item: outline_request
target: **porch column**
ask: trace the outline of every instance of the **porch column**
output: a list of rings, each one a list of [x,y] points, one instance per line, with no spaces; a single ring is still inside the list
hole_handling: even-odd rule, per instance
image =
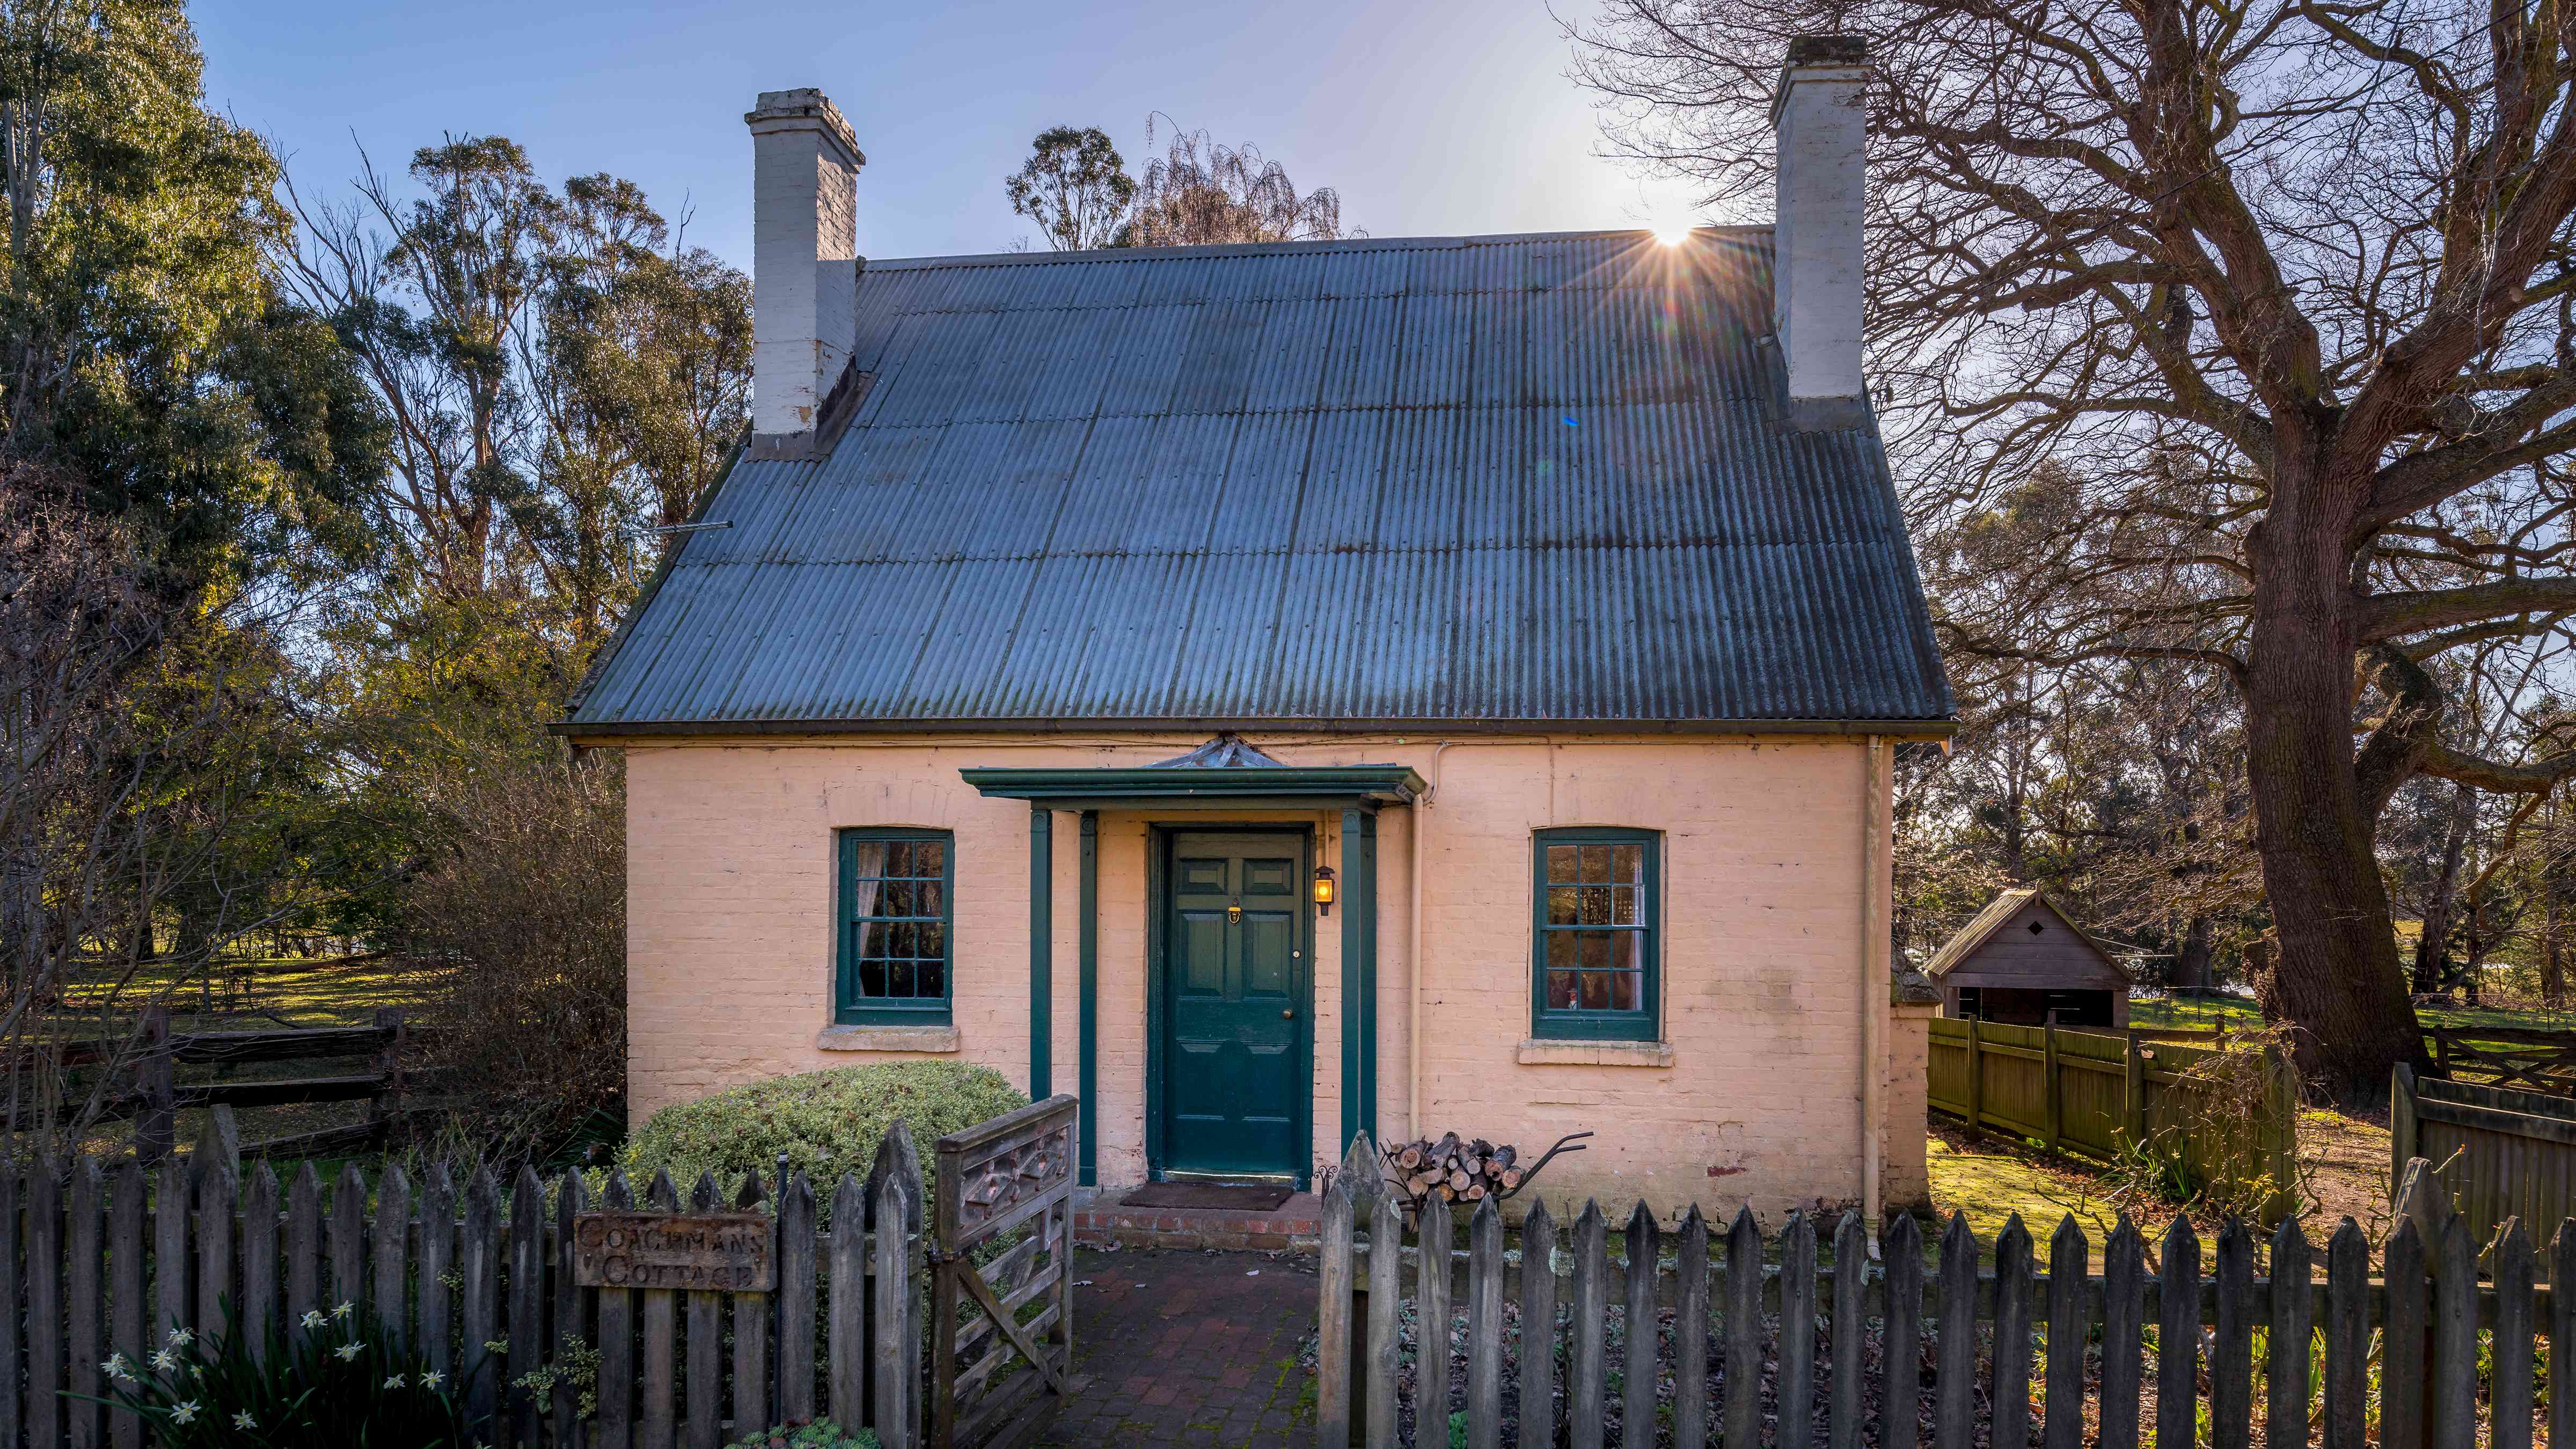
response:
[[[1051,813],[1043,802],[1032,802],[1030,832],[1030,1048],[1029,1093],[1033,1102],[1051,1095],[1052,899],[1052,840]]]
[[[1377,1132],[1376,877],[1376,813],[1373,807],[1353,805],[1342,810],[1340,849],[1342,868],[1342,939],[1343,1050],[1341,1135],[1335,1146],[1335,1158],[1346,1152],[1353,1138],[1364,1130],[1374,1139]]]
[[[1079,1057],[1078,1067],[1079,1121],[1078,1186],[1096,1187],[1096,1009],[1097,969],[1097,811],[1084,809],[1079,816],[1078,897]]]

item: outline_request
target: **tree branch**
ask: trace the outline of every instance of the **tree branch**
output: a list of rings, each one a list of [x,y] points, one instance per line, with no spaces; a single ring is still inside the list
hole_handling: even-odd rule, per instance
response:
[[[2365,599],[2359,614],[2359,641],[2373,643],[2427,630],[2478,623],[2520,614],[2576,611],[2576,577],[2547,578],[2515,578],[2449,589],[2382,593]]]

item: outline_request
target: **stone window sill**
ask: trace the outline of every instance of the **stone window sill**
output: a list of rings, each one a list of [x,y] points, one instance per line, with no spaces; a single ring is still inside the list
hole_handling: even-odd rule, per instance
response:
[[[1664,1042],[1558,1040],[1527,1039],[1518,1044],[1516,1059],[1520,1064],[1555,1064],[1668,1068],[1674,1064],[1673,1046]]]
[[[953,1026],[834,1025],[819,1031],[816,1048],[826,1051],[870,1052],[955,1053],[962,1049],[961,1033]]]

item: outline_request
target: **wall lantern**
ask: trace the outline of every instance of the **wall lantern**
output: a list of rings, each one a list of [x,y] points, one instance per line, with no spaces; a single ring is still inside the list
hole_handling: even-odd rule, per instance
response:
[[[1335,875],[1330,867],[1318,866],[1315,871],[1313,885],[1313,898],[1320,916],[1328,917],[1335,898]]]

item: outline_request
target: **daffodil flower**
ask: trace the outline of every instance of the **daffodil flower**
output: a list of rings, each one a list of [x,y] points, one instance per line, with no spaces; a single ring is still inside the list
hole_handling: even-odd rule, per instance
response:
[[[406,1386],[404,1375],[396,1374],[386,1378],[383,1387],[390,1389],[399,1389]]]
[[[443,1384],[444,1378],[443,1372],[436,1370],[424,1371],[420,1377],[420,1382],[423,1387],[435,1390]]]
[[[336,1306],[332,1312],[332,1316],[336,1318],[345,1319],[353,1312],[354,1306],[353,1302],[344,1301]]]
[[[176,1404],[170,1411],[172,1422],[181,1425],[185,1425],[193,1421],[200,1411],[200,1405],[194,1400]]]
[[[125,1379],[130,1377],[128,1362],[121,1352],[113,1354],[102,1366],[102,1371],[112,1379]]]
[[[249,1431],[257,1428],[256,1422],[252,1415],[246,1412],[237,1412],[232,1419],[233,1425],[237,1430]]]
[[[156,1370],[166,1372],[176,1368],[177,1361],[175,1357],[167,1349],[154,1352],[149,1364]]]
[[[308,1328],[317,1328],[323,1326],[326,1320],[323,1314],[318,1310],[308,1310],[301,1320],[302,1326]]]
[[[363,1347],[363,1343],[353,1342],[333,1350],[342,1360],[352,1362]]]
[[[194,1335],[192,1330],[183,1327],[173,1329],[169,1335],[169,1344],[174,1347],[184,1347],[193,1341]]]

